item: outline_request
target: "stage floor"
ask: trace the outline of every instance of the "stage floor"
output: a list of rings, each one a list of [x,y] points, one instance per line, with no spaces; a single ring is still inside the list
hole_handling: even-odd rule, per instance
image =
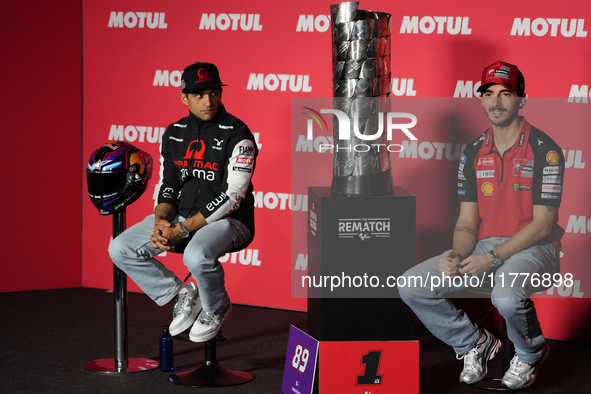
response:
[[[184,388],[169,382],[168,374],[158,370],[113,376],[108,376],[86,372],[82,367],[87,361],[114,357],[114,321],[113,294],[104,290],[84,288],[73,288],[12,293],[0,293],[0,392],[5,393],[162,393],[175,393],[192,390],[208,393],[280,393],[290,324],[306,331],[307,314],[300,312],[236,305],[222,330],[228,340],[217,345],[218,361],[225,367],[255,374],[255,379],[244,385],[222,388]],[[591,374],[589,363],[591,356],[591,344],[585,344],[550,340],[551,351],[549,359],[540,369],[538,378],[529,392],[539,394],[560,393],[581,394],[590,392]],[[458,380],[463,361],[456,361],[453,351],[435,338],[422,326],[416,325],[414,337],[420,341],[420,393],[447,394],[478,393],[473,389],[459,385]],[[164,325],[169,324],[172,317],[172,305],[159,307],[143,294],[130,293],[128,299],[129,357],[158,359],[158,340]],[[204,345],[175,340],[175,365],[179,371],[191,370],[204,360]],[[489,362],[490,374],[500,374],[501,357]],[[351,318],[372,319],[359,311],[351,311]]]

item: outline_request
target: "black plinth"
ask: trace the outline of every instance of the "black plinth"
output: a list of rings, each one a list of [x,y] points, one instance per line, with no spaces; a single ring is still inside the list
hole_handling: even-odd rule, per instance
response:
[[[310,187],[308,204],[310,220],[308,228],[308,274],[312,279],[312,286],[308,286],[308,334],[321,341],[413,340],[414,314],[399,298],[397,287],[388,286],[387,279],[391,282],[415,264],[415,230],[416,196],[395,185],[392,193],[378,196],[343,196],[331,194],[329,187]],[[321,279],[339,277],[344,285],[336,288],[314,286],[313,278]],[[347,278],[351,278],[351,286],[346,286]]]

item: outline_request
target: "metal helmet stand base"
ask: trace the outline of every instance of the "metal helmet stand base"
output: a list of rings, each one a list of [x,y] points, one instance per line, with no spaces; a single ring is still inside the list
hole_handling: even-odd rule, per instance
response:
[[[205,361],[195,370],[173,374],[169,376],[169,380],[176,384],[193,387],[222,387],[243,384],[254,380],[254,375],[246,372],[231,370],[221,366],[217,360],[216,351],[216,342],[221,342],[226,340],[225,336],[219,334],[214,338],[204,343],[205,345]],[[182,337],[174,337],[181,340],[187,340]]]
[[[109,358],[107,359],[99,359],[88,362],[84,364],[84,369],[88,372],[99,374],[117,374],[141,372],[158,368],[159,364],[157,361],[145,358],[129,358],[126,365],[120,365],[115,358]]]
[[[84,364],[84,369],[89,372],[103,374],[119,374],[139,372],[155,369],[159,366],[158,362],[154,360],[145,358],[128,358],[127,303],[127,275],[116,266],[114,264],[114,285],[113,289],[114,297],[115,325],[115,358],[99,359],[88,362]],[[125,230],[126,224],[126,215],[125,210],[113,214],[113,238],[117,237]]]

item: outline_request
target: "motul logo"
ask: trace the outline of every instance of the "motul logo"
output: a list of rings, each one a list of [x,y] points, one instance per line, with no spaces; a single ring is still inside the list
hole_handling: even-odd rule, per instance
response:
[[[391,83],[391,91],[394,96],[416,96],[417,91],[413,89],[414,79],[398,78],[392,78]]]
[[[165,21],[165,13],[139,12],[128,12],[124,14],[123,12],[111,12],[108,25],[109,28],[136,28],[163,29],[167,29],[167,24]]]
[[[432,142],[424,141],[419,144],[417,141],[402,141],[403,150],[399,154],[399,158],[406,158],[415,159],[419,158],[426,160],[432,159],[441,160],[444,158],[452,162],[458,160],[462,151],[464,150],[465,144],[458,144],[442,142]]]
[[[296,32],[312,32],[316,31],[321,32],[325,32],[331,27],[330,20],[330,15],[320,15],[316,16],[312,15],[300,15],[297,23]]]
[[[510,36],[529,36],[532,34],[539,37],[546,36],[549,32],[551,37],[555,37],[559,34],[564,37],[587,37],[587,31],[584,30],[584,19],[573,19],[547,18],[537,18],[531,21],[531,18],[516,18],[515,17]]]
[[[591,90],[589,89],[589,85],[572,85],[569,95],[568,102],[571,103],[575,102],[578,103],[588,103],[588,100],[591,96]]]
[[[565,168],[584,169],[586,164],[587,163],[583,162],[582,156],[583,150],[568,150],[563,149],[563,153],[565,157]]]
[[[237,163],[240,164],[246,164],[248,165],[253,164],[253,160],[252,158],[248,158],[238,157],[237,159]]]
[[[263,27],[260,23],[260,14],[227,14],[223,13],[218,15],[214,14],[208,14],[204,13],[202,15],[199,27],[200,30],[214,30],[218,29],[224,31],[229,29],[235,31],[239,30],[246,31],[261,31]]]
[[[156,70],[155,77],[154,76],[153,86],[167,86],[180,87],[182,79],[182,71],[174,70],[171,72],[168,70]]]
[[[111,141],[144,142],[153,143],[151,144],[161,143],[163,134],[167,128],[161,127],[140,126],[128,125],[111,125],[108,140]]]
[[[435,32],[438,34],[442,34],[446,33],[452,35],[462,34],[463,35],[470,35],[472,30],[468,25],[469,23],[469,17],[462,17],[426,16],[419,18],[419,16],[404,16],[399,32],[402,34],[419,34],[419,32],[425,34],[431,34]]]
[[[588,218],[584,216],[570,215],[566,230],[567,233],[577,233],[584,234],[588,231],[591,234],[591,218],[587,219]]]
[[[310,75],[269,74],[260,74],[250,73],[249,80],[247,86],[247,90],[263,90],[274,91],[278,89],[281,91],[287,91],[288,87],[291,92],[311,92],[312,88],[309,84]]]
[[[300,270],[305,271],[307,270],[308,262],[308,256],[303,254],[298,254],[294,270]]]
[[[244,249],[239,252],[230,253],[223,256],[219,258],[219,262],[224,263],[228,262],[235,265],[238,261],[242,265],[260,266],[261,262],[258,257],[259,253],[259,249]]]
[[[265,193],[261,191],[255,193],[255,207],[259,208],[276,209],[307,212],[308,210],[308,195],[293,194],[269,192]]]
[[[306,138],[306,135],[299,135],[298,138],[295,150],[297,152],[312,152],[325,153],[327,152],[334,153],[334,148],[326,149],[327,146],[334,146],[334,138],[331,136],[318,136],[313,139],[314,140]]]
[[[480,95],[477,91],[481,84],[481,80],[474,83],[474,81],[468,81],[458,80],[456,86],[453,97],[460,98],[458,97],[467,98],[480,97]]]

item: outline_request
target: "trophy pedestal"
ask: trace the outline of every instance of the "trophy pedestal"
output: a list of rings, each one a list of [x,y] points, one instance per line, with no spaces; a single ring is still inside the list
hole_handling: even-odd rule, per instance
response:
[[[394,185],[392,193],[376,196],[340,196],[331,194],[329,187],[310,187],[308,201],[310,221],[308,228],[308,276],[312,279],[308,288],[308,334],[321,341],[409,340],[414,338],[414,313],[399,298],[396,279],[415,264],[415,229],[416,197],[400,187]]]

